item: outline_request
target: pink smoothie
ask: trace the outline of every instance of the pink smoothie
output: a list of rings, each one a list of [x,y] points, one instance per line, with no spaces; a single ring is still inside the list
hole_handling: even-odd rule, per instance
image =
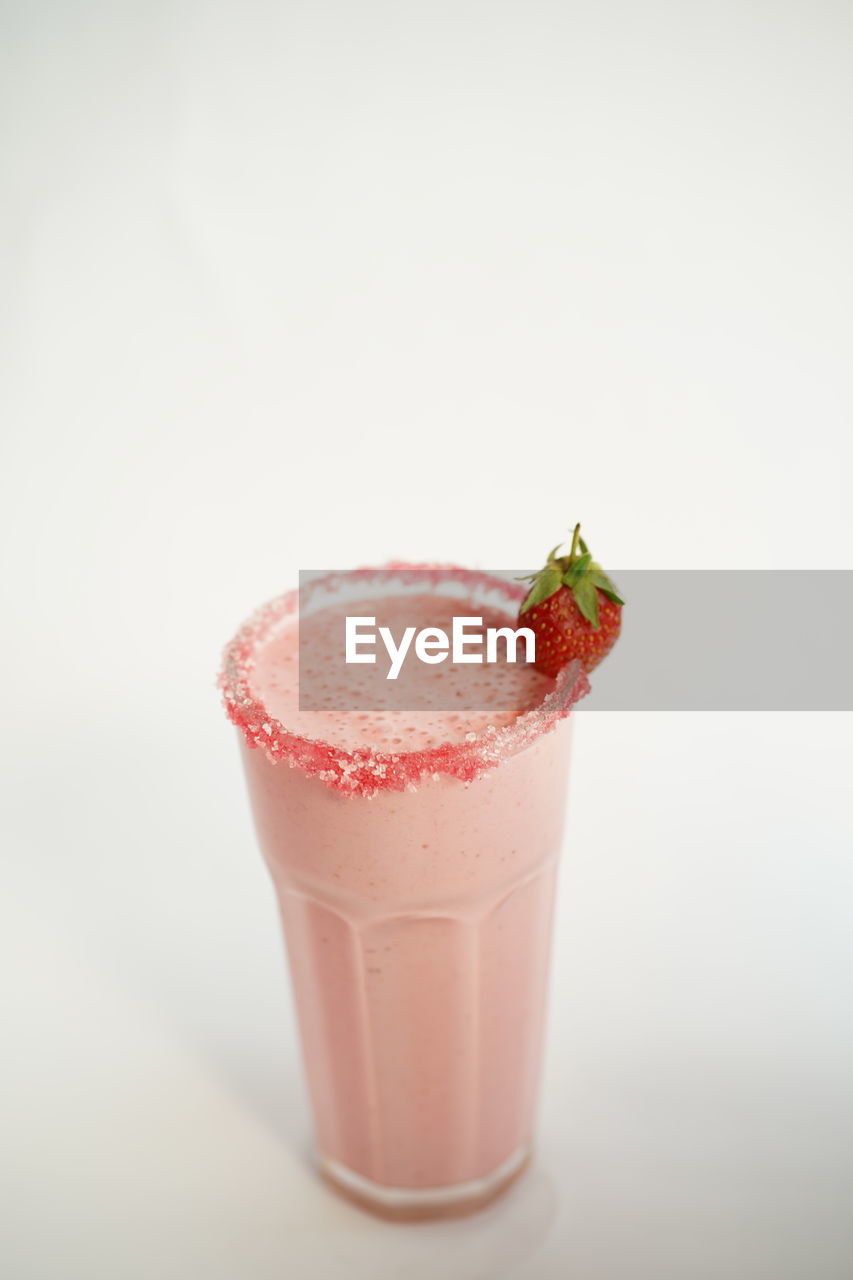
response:
[[[245,627],[227,653],[224,687],[229,714],[238,726],[258,837],[273,878],[282,914],[320,1157],[329,1174],[361,1195],[393,1207],[393,1196],[435,1195],[458,1188],[460,1200],[521,1166],[532,1141],[543,1029],[554,887],[563,826],[571,705],[588,687],[580,670],[570,669],[553,682],[525,664],[441,665],[439,708],[352,710],[352,687],[337,679],[335,661],[346,614],[371,614],[397,632],[405,625],[445,627],[452,614],[484,616],[485,625],[504,624],[516,606],[514,588],[507,587],[502,610],[484,604],[482,576],[434,570],[426,591],[403,590],[399,596],[323,607],[297,621],[293,596],[276,602]],[[322,706],[299,710],[299,628],[313,684]],[[437,672],[412,659],[404,670],[413,692]],[[448,575],[472,588],[467,601],[441,594]]]

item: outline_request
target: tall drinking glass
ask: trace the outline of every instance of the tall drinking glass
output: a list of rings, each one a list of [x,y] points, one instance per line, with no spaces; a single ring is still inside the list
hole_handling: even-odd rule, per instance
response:
[[[373,1210],[394,1217],[428,1217],[466,1212],[485,1204],[511,1183],[530,1159],[539,1078],[555,884],[563,830],[572,705],[589,687],[577,663],[560,674],[540,702],[508,725],[460,734],[457,714],[451,741],[411,752],[405,739],[392,750],[344,749],[295,732],[273,718],[252,683],[260,652],[285,627],[297,626],[297,592],[270,604],[243,628],[227,650],[222,680],[228,712],[237,726],[257,835],[276,890],[284,929],[321,1171],[337,1188]],[[433,572],[431,591],[463,583],[469,604],[499,599],[507,610],[518,608],[516,585],[488,575],[444,568]]]

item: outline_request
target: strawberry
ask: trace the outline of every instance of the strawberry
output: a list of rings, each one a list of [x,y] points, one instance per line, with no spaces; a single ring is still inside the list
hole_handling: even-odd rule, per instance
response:
[[[535,668],[553,677],[574,658],[580,659],[584,670],[589,672],[606,656],[615,643],[621,629],[621,613],[623,604],[612,581],[594,560],[582,538],[579,524],[574,527],[570,553],[557,559],[558,544],[549,555],[544,568],[526,580],[534,583],[519,612],[520,623],[533,629],[536,640]]]

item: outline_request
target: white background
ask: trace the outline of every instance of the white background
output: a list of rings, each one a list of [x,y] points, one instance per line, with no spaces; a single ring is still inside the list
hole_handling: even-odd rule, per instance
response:
[[[8,0],[0,9],[3,626],[2,1103],[0,1269],[7,1280],[264,1280],[268,1277],[646,1280],[846,1280],[853,1271],[853,1178],[850,716],[579,714],[556,941],[550,1029],[536,1167],[505,1201],[466,1223],[383,1226],[322,1189],[309,1166],[310,1129],[272,896],[253,842],[234,743],[212,687],[220,646],[251,607],[293,583],[298,568],[428,558],[487,566],[535,562],[577,518],[608,568],[850,567],[853,11],[844,3],[447,3]],[[820,599],[791,600],[820,624]]]

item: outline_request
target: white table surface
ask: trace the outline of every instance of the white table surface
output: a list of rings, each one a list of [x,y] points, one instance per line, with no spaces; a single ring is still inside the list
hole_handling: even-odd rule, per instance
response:
[[[308,1117],[272,894],[249,828],[236,752],[212,698],[201,745],[141,714],[135,723],[85,723],[81,712],[55,728],[72,759],[41,759],[33,772],[20,771],[20,750],[2,766],[12,785],[13,835],[2,902],[4,1044],[0,1080],[13,1105],[4,1123],[4,1253],[15,1277],[128,1277],[412,1276],[645,1278],[845,1280],[853,1253],[849,1198],[853,1161],[850,852],[848,717],[827,715],[778,716],[579,714],[558,913],[547,1058],[536,1164],[504,1202],[466,1222],[409,1227],[379,1223],[327,1192],[310,1168]]]

